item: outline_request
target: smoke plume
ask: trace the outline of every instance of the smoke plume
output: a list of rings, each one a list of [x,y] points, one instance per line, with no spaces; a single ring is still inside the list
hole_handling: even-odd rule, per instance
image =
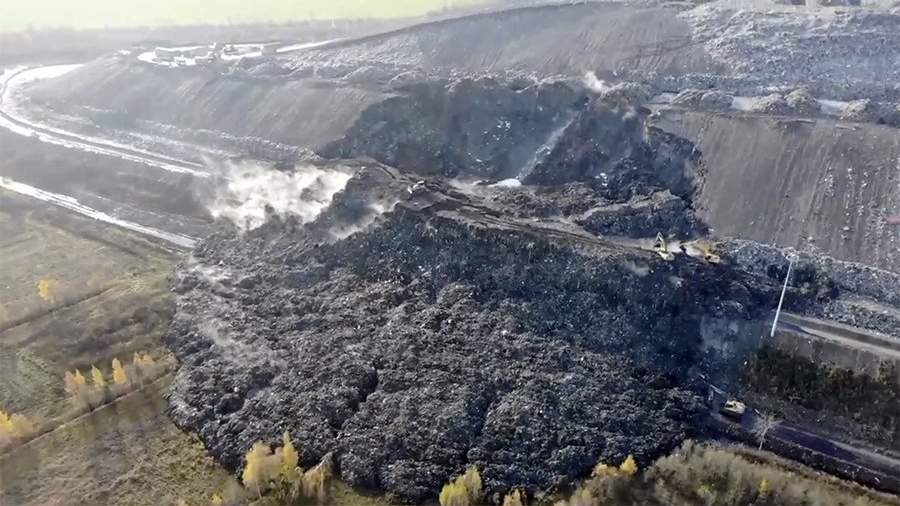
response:
[[[334,195],[345,187],[352,175],[347,172],[319,168],[312,166],[297,167],[292,171],[286,172],[250,163],[232,165],[226,169],[226,182],[216,195],[210,207],[211,214],[216,218],[223,217],[231,221],[242,230],[252,230],[262,225],[267,219],[268,212],[273,212],[281,216],[294,215],[304,223],[314,220],[323,209],[329,205]]]

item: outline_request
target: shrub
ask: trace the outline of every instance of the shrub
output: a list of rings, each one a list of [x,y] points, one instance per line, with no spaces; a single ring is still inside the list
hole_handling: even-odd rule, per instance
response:
[[[106,389],[106,381],[101,371],[94,366],[92,366],[91,371],[92,380],[94,388],[99,389]]]
[[[733,504],[754,504],[758,506],[806,506],[812,504],[825,504],[837,506],[854,506],[898,503],[880,502],[879,495],[852,483],[828,479],[789,461],[782,461],[765,453],[745,449],[727,450],[722,448],[685,443],[680,450],[669,456],[659,459],[648,471],[648,477],[656,483],[655,494],[656,498],[679,497],[680,501],[689,504],[706,504],[712,506],[729,506]]]
[[[7,415],[4,411],[0,410],[0,448],[8,446],[16,442],[24,441],[33,437],[37,431],[34,422],[25,416],[18,414]]]
[[[282,473],[296,472],[295,471],[299,463],[299,454],[296,450],[291,440],[288,432],[285,431],[282,438],[283,444],[281,450],[281,469]]]
[[[302,495],[307,498],[316,500],[321,503],[325,501],[326,495],[326,485],[328,481],[333,476],[333,471],[330,459],[324,459],[319,464],[304,473],[302,479]]]
[[[128,381],[128,377],[121,363],[118,358],[114,358],[112,362],[113,380],[116,385],[125,385]]]
[[[327,485],[333,474],[333,467],[331,455],[326,455],[319,464],[304,472],[299,466],[300,452],[294,447],[289,433],[285,432],[282,437],[282,446],[273,453],[269,446],[261,442],[255,443],[246,455],[242,480],[245,486],[255,489],[257,496],[261,498],[264,492],[271,489],[274,496],[285,504],[291,504],[305,499],[323,503],[327,496]]]
[[[87,385],[86,379],[77,368],[74,373],[67,371],[64,376],[64,381],[65,391],[70,394],[73,404],[78,408],[92,409],[93,405],[98,403],[95,399]]]
[[[13,414],[10,418],[10,422],[12,429],[12,436],[18,439],[26,439],[35,434],[35,426],[33,422],[23,415]]]
[[[41,279],[38,283],[38,294],[44,301],[52,303],[56,301],[56,290],[58,286],[58,281],[54,279]]]
[[[465,473],[443,487],[439,496],[439,501],[442,506],[469,506],[473,504],[478,504],[482,498],[482,490],[483,484],[479,471],[474,467],[469,467]]]
[[[632,455],[628,455],[628,456],[622,463],[619,468],[621,472],[629,476],[632,476],[636,474],[638,470],[638,467]]]
[[[442,489],[439,496],[439,502],[441,506],[470,506],[470,501],[468,492],[463,484],[458,480],[454,480],[454,481],[445,485]]]
[[[887,362],[881,364],[877,378],[830,364],[821,364],[799,356],[793,355],[769,346],[764,346],[752,355],[742,373],[742,381],[752,390],[776,398],[789,400],[810,409],[853,418],[881,429],[893,439],[894,446],[900,445],[900,412],[884,407],[900,405],[900,386],[896,381],[895,366]]]
[[[517,490],[514,490],[505,496],[503,501],[502,506],[525,506],[525,500],[523,495],[521,491]]]
[[[275,455],[280,464],[280,468],[274,480],[273,486],[276,497],[285,503],[289,504],[294,502],[301,498],[303,493],[302,486],[302,471],[299,467],[300,456],[292,442],[289,434],[286,430],[282,437],[282,447],[275,450]]]
[[[267,488],[269,481],[275,477],[276,470],[278,469],[278,461],[272,453],[271,448],[267,445],[261,442],[256,442],[247,453],[245,459],[245,466],[242,475],[242,481],[246,487],[254,487],[258,495],[261,499],[263,491]]]

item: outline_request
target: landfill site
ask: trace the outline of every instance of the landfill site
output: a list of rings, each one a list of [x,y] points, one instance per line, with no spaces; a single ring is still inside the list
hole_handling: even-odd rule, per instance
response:
[[[900,4],[859,2],[833,4],[716,0],[702,3],[650,1],[491,4],[483,8],[302,38],[191,39],[127,43],[79,59],[63,53],[0,61],[0,287],[0,408],[62,422],[0,450],[0,504],[209,504],[210,493],[247,484],[248,452],[259,441],[278,448],[289,433],[305,467],[326,465],[343,498],[317,499],[324,504],[559,504],[570,506],[645,504],[900,504],[900,196]],[[132,394],[67,422],[62,374],[144,350],[167,367],[153,402],[153,429],[108,429],[122,441],[78,449],[85,455],[129,447],[129,437],[165,440],[170,457],[188,437],[214,485],[162,485],[168,464],[127,465],[49,481],[46,454],[73,441],[64,431],[147,393]],[[749,466],[765,462],[797,479],[839,488],[820,501],[757,480],[738,498],[709,477],[679,489],[670,459],[727,450]],[[468,469],[478,469],[478,493],[456,503],[441,488]],[[281,504],[274,481],[223,503]],[[156,501],[141,494],[162,489]]]

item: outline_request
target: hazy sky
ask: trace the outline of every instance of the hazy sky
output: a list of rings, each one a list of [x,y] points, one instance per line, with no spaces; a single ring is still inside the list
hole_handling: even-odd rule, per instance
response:
[[[296,19],[346,17],[388,17],[421,14],[447,5],[456,6],[476,3],[480,0],[0,0],[0,30],[5,31],[54,26],[85,28],[207,23],[234,23],[268,21],[284,21]]]

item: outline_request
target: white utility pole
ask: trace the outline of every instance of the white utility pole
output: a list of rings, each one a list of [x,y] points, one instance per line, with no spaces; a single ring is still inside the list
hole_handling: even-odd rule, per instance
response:
[[[786,292],[792,268],[793,258],[788,258],[789,262],[788,268],[779,302],[776,312],[770,335],[770,337],[774,337],[780,315]]]

